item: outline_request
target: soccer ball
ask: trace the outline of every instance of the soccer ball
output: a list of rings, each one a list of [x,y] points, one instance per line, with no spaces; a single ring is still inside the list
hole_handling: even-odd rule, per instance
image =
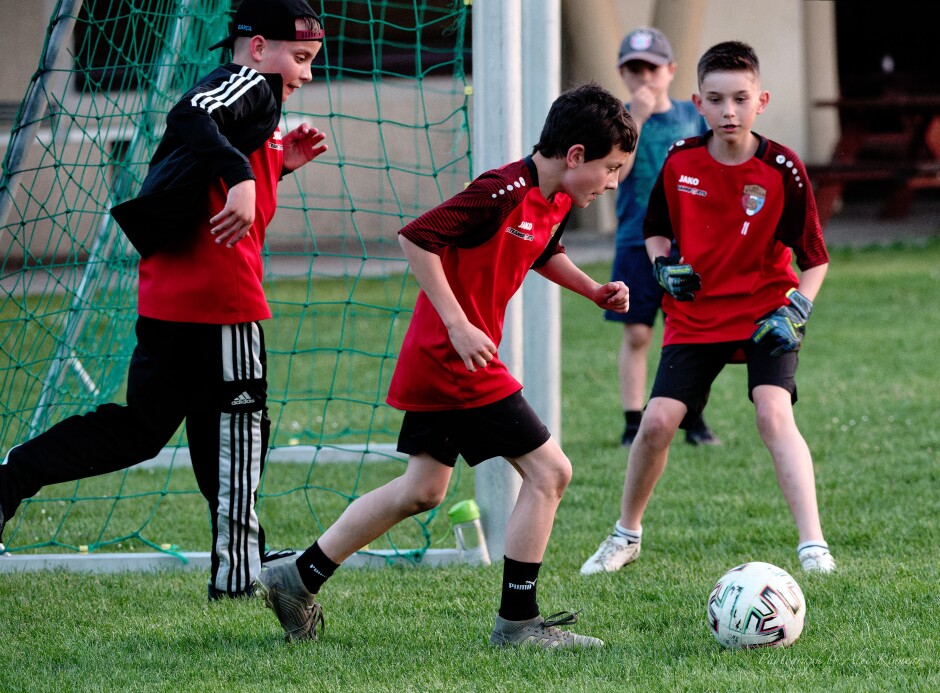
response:
[[[791,575],[779,567],[763,562],[749,562],[731,569],[720,578],[711,592],[707,606],[708,623],[715,637],[721,645],[732,649],[787,646],[795,642],[803,630],[806,604],[802,590]]]

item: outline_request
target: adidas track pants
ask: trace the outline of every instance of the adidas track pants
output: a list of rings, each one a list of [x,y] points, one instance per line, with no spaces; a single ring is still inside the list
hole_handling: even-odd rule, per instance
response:
[[[85,478],[122,469],[154,457],[168,443],[184,420],[197,485],[209,504],[212,532],[210,588],[234,595],[246,591],[260,571],[265,539],[254,509],[267,449],[270,426],[266,403],[266,355],[261,324],[214,325],[166,322],[139,316],[136,327],[137,343],[129,366],[126,406],[107,403],[86,414],[67,418],[31,440],[10,450],[6,465],[0,465],[0,498],[6,518],[10,519],[21,501],[36,494],[45,485]]]

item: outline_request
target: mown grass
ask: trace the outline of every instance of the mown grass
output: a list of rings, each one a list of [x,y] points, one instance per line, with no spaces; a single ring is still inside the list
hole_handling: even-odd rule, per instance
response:
[[[617,441],[622,421],[616,387],[616,350],[621,335],[578,297],[564,296],[562,444],[575,466],[574,478],[562,503],[538,585],[542,610],[584,609],[578,630],[606,640],[604,651],[572,652],[495,651],[485,643],[498,602],[500,566],[339,571],[321,593],[328,627],[320,643],[284,644],[275,617],[255,601],[206,604],[205,575],[198,572],[103,575],[55,573],[0,574],[1,690],[119,690],[528,691],[559,690],[803,691],[940,690],[937,637],[940,626],[940,443],[936,343],[940,328],[940,242],[922,247],[835,252],[829,277],[814,310],[801,360],[796,418],[814,454],[823,524],[839,565],[837,574],[817,577],[801,573],[795,556],[796,533],[754,426],[742,367],[729,367],[717,380],[708,409],[708,419],[725,444],[702,450],[677,442],[644,521],[644,555],[622,572],[583,580],[577,570],[616,518],[626,458]],[[747,560],[768,560],[794,573],[809,602],[806,628],[795,646],[782,650],[735,652],[720,649],[705,626],[705,601],[714,582],[727,568]],[[305,507],[277,513],[278,496],[261,507],[271,538],[280,544],[307,545],[318,533]],[[197,497],[189,508],[174,512],[172,524],[193,526],[193,537],[205,532],[205,513]],[[360,493],[385,478],[379,474],[361,479]],[[607,266],[587,267],[593,277],[605,277]]]

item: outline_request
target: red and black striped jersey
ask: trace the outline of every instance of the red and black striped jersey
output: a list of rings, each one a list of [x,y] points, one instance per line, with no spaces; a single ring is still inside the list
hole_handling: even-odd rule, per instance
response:
[[[691,302],[679,302],[667,294],[663,301],[665,319],[664,344],[724,342],[749,339],[755,329],[755,320],[786,303],[785,293],[798,285],[798,277],[792,266],[793,258],[801,271],[829,262],[806,168],[793,151],[762,136],[755,156],[740,165],[727,165],[716,161],[707,150],[710,134],[684,140],[671,148],[652,192],[644,226],[644,237],[662,236],[676,241],[684,263],[688,263],[702,277],[702,287]]]
[[[559,240],[571,208],[571,200],[565,193],[556,193],[550,202],[540,193],[535,165],[527,158],[482,174],[460,193],[406,225],[400,233],[421,248],[440,255],[446,279],[471,323],[488,335],[499,346],[507,303],[520,287],[530,267],[543,265],[554,253],[565,252]],[[454,348],[441,318],[425,294],[421,291],[396,364],[387,400],[394,407],[410,411],[431,411],[478,407],[498,401],[521,389],[521,385],[509,372],[498,356],[486,367],[470,373]]]

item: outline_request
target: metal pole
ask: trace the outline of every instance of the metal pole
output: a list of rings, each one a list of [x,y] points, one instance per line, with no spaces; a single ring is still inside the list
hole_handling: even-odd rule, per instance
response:
[[[2,231],[11,208],[16,187],[22,175],[21,168],[30,148],[36,139],[35,134],[40,122],[46,114],[48,82],[60,55],[71,36],[76,17],[84,0],[59,0],[47,33],[47,38],[37,71],[32,78],[18,116],[17,125],[12,134],[0,177],[0,231]]]
[[[524,380],[526,398],[557,440],[561,441],[561,366],[560,343],[561,336],[560,287],[531,271],[523,286],[523,298],[526,310],[523,316]],[[525,29],[522,35],[522,111],[523,137],[527,150],[538,141],[546,114],[560,91],[561,0],[522,0],[522,22]]]
[[[522,20],[520,0],[475,0],[472,13],[474,67],[473,72],[473,150],[474,176],[522,157],[521,132],[521,53]],[[475,496],[481,511],[481,519],[490,555],[494,561],[501,559],[505,551],[506,528],[521,486],[521,477],[503,458],[486,460],[475,468]],[[522,298],[520,292],[510,303],[505,316],[503,338],[499,348],[499,357],[516,377],[522,378]]]

